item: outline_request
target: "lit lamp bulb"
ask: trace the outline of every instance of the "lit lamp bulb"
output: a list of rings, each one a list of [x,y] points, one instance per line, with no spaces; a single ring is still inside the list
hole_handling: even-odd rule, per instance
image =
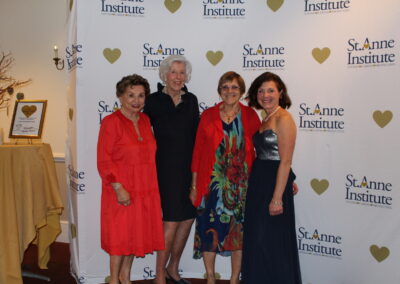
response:
[[[53,47],[54,51],[54,54],[55,58],[58,58],[58,49],[57,45],[54,45],[54,49]]]

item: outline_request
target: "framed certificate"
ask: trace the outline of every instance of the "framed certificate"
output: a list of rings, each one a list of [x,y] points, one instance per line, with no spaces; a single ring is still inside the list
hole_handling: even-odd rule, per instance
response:
[[[41,138],[47,102],[47,100],[38,100],[32,101],[22,100],[16,102],[13,115],[12,122],[10,129],[9,138],[29,138],[27,139]]]

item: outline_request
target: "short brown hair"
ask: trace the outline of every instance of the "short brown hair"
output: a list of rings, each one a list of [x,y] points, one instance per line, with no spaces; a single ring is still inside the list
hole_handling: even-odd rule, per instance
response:
[[[265,72],[258,76],[252,83],[248,91],[246,99],[248,101],[248,105],[257,109],[262,109],[261,105],[258,102],[257,98],[258,90],[263,83],[271,81],[275,83],[277,88],[280,93],[279,104],[282,108],[287,109],[291,106],[291,100],[287,92],[286,86],[282,80],[279,76],[273,73],[269,72]]]
[[[140,85],[144,87],[146,98],[150,93],[150,88],[149,84],[147,80],[141,76],[136,74],[132,74],[134,75],[129,75],[122,78],[116,85],[116,96],[119,97],[125,92],[128,87]]]
[[[240,89],[240,93],[241,95],[244,94],[246,89],[244,80],[243,79],[239,74],[233,71],[228,71],[221,76],[218,83],[218,94],[221,94],[221,88],[224,83],[229,82],[230,82],[236,79],[239,85]]]

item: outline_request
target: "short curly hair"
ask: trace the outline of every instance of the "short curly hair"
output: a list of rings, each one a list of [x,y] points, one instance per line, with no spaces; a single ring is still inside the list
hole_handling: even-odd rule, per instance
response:
[[[257,109],[262,109],[262,106],[258,102],[257,98],[258,90],[263,83],[271,81],[275,82],[277,88],[280,93],[279,104],[282,108],[287,109],[292,105],[291,100],[287,92],[287,89],[285,84],[279,76],[273,73],[269,72],[265,72],[258,76],[252,83],[248,91],[247,95],[245,99],[248,101],[248,105]]]
[[[171,55],[166,58],[160,63],[159,72],[159,76],[162,82],[165,83],[166,81],[166,75],[170,70],[171,67],[174,62],[177,62],[185,64],[186,81],[185,83],[189,82],[191,78],[192,66],[191,64],[184,56],[180,55]]]
[[[147,80],[141,76],[136,74],[132,74],[134,75],[129,75],[122,78],[116,85],[116,95],[117,97],[121,97],[128,87],[134,86],[138,86],[139,85],[144,87],[145,94],[146,98],[150,93],[150,88],[149,84]]]
[[[234,80],[236,80],[239,86],[241,95],[245,93],[246,88],[245,83],[242,77],[237,73],[233,71],[228,71],[221,76],[218,83],[218,89],[217,87],[218,94],[221,94],[221,91],[222,85],[226,83],[226,82],[230,82]]]

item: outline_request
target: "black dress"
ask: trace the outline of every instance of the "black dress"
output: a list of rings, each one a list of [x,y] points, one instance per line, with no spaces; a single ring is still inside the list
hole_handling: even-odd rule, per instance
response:
[[[280,159],[278,151],[277,136],[272,130],[267,130],[261,133],[257,132],[253,137],[254,146],[256,147],[257,158],[254,162],[250,176],[245,208],[245,214],[243,244],[243,256],[242,275],[243,283],[248,284],[260,283],[269,284],[302,284],[301,277],[296,237],[294,205],[292,187],[295,176],[291,170],[283,197],[284,213],[276,216],[270,216],[269,211],[269,206],[274,190]]]
[[[157,170],[163,216],[163,221],[182,221],[195,218],[196,211],[189,198],[190,187],[191,183],[191,160],[197,128],[199,121],[199,109],[197,99],[195,95],[187,91],[186,87],[183,89],[185,93],[181,97],[181,102],[175,106],[170,96],[162,92],[163,86],[158,83],[158,91],[150,95],[146,100],[144,111],[150,118],[157,144],[156,160]]]

